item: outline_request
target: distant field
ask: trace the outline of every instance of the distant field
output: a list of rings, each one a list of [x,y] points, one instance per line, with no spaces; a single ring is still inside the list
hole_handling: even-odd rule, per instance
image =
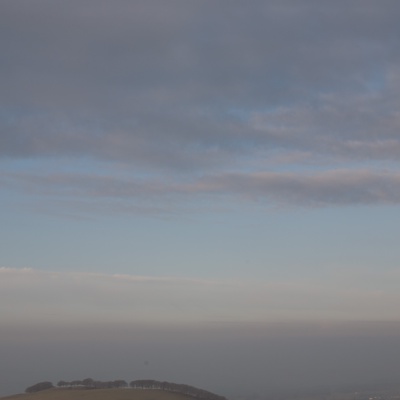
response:
[[[169,392],[161,390],[139,389],[89,389],[84,390],[78,389],[60,389],[50,389],[34,393],[14,395],[0,398],[0,400],[183,400],[188,399],[193,400],[193,398],[182,394]]]

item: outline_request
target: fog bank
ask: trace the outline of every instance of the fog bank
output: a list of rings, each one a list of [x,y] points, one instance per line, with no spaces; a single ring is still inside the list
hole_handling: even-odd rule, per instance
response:
[[[129,323],[116,325],[81,323],[75,325],[22,323],[0,328],[0,352],[2,360],[0,372],[0,395],[22,392],[27,386],[42,380],[49,380],[56,384],[60,379],[70,380],[91,377],[98,379],[135,379],[148,378],[189,384],[230,397],[254,394],[265,396],[281,391],[327,386],[333,388],[338,385],[392,382],[398,379],[398,361],[400,354],[400,323],[394,322],[271,322],[262,324],[240,323],[194,323],[169,325],[165,323],[141,324]]]

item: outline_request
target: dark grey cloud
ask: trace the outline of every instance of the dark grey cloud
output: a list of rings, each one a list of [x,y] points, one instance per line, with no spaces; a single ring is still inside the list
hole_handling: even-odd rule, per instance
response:
[[[353,160],[354,154],[361,160],[395,160],[399,156],[397,111],[399,104],[399,49],[398,45],[400,6],[396,1],[317,2],[313,1],[256,1],[246,5],[236,2],[139,1],[135,2],[75,1],[3,1],[0,7],[2,62],[0,68],[1,98],[0,154],[5,157],[69,156],[121,161],[143,168],[197,171],[246,167],[249,158],[264,158],[275,152],[302,151],[335,159]]]

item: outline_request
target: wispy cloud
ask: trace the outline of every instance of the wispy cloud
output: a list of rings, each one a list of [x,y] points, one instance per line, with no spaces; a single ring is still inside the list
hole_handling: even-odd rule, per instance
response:
[[[273,281],[267,282],[224,280],[210,280],[174,277],[153,277],[75,272],[55,272],[24,269],[0,268],[1,306],[0,310],[3,321],[23,321],[33,323],[40,321],[60,323],[89,321],[103,323],[108,321],[169,324],[173,321],[177,323],[246,322],[260,323],[279,320],[295,321],[302,320],[397,320],[397,310],[395,306],[400,300],[398,293],[362,286],[348,288],[340,282],[333,284],[327,281]]]
[[[62,173],[54,174],[14,173],[2,174],[0,182],[4,189],[15,190],[37,196],[40,200],[46,197],[52,199],[63,198],[64,202],[59,204],[60,209],[70,207],[75,202],[88,202],[92,204],[92,211],[118,211],[124,213],[144,212],[145,207],[163,213],[187,210],[187,204],[201,204],[201,200],[212,199],[215,204],[224,199],[246,201],[252,203],[256,202],[262,207],[292,206],[311,207],[319,207],[353,205],[400,205],[400,172],[387,170],[373,171],[366,169],[339,169],[319,172],[280,172],[234,173],[217,174],[183,181],[164,181],[154,178],[120,178],[116,176]],[[97,207],[91,203],[96,200]]]

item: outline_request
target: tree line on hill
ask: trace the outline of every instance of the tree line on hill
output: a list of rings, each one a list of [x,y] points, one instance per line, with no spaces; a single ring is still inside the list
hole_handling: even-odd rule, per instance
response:
[[[64,381],[62,380],[57,383],[57,388],[72,388],[95,389],[118,388],[128,387],[128,383],[124,380],[104,381],[96,381],[90,378],[87,378],[83,380]],[[24,392],[32,393],[53,388],[56,387],[50,382],[46,381],[44,382],[40,382],[27,388]]]
[[[226,400],[226,398],[207,391],[202,389],[199,389],[189,385],[183,384],[178,384],[169,382],[152,380],[133,380],[128,384],[125,380],[103,381],[92,380],[90,377],[82,380],[64,381],[62,380],[57,383],[57,388],[70,388],[95,389],[118,388],[147,389],[156,389],[183,394],[200,400]],[[27,388],[25,391],[28,393],[32,393],[53,388],[55,386],[50,382],[46,381],[44,382],[40,382]]]
[[[57,383],[57,387],[64,388],[81,387],[91,389],[119,388],[123,388],[128,386],[127,382],[124,380],[104,381],[100,381],[94,380],[90,378],[87,378],[83,380],[76,380],[68,382],[62,380]]]

